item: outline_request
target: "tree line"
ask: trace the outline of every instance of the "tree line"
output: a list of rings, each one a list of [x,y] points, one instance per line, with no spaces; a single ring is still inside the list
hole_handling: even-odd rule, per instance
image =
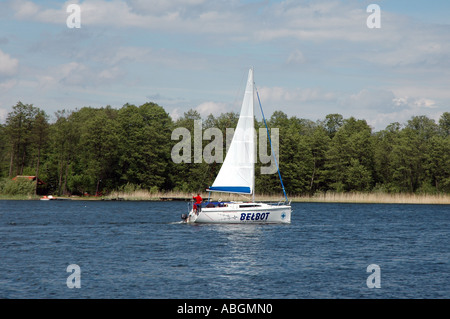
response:
[[[194,120],[202,120],[203,130],[214,127],[223,131],[236,126],[239,114],[232,112],[210,115],[204,120],[196,110],[190,110],[175,122],[162,107],[154,103],[146,103],[139,106],[126,104],[118,110],[108,106],[100,108],[85,107],[72,111],[61,110],[55,113],[56,120],[50,122],[49,117],[44,111],[32,105],[18,102],[7,116],[5,124],[0,124],[0,193],[7,193],[17,181],[11,181],[15,176],[36,176],[43,184],[34,183],[32,188],[15,188],[43,194],[65,195],[106,194],[114,190],[135,190],[196,192],[203,191],[212,184],[222,163],[196,163],[193,159],[188,163],[173,163],[171,156],[172,148],[180,141],[172,138],[173,129],[183,127],[194,133]],[[286,191],[291,195],[312,195],[318,192],[365,192],[376,191],[392,193],[450,193],[450,112],[444,113],[437,123],[426,116],[415,116],[405,123],[392,123],[383,130],[374,132],[364,119],[346,118],[339,114],[329,114],[324,119],[316,121],[289,116],[277,110],[267,121],[269,128],[279,128],[279,148],[278,161]],[[273,194],[282,192],[277,174],[262,175],[259,169],[263,164],[258,161],[256,167],[256,189],[258,193]],[[255,120],[256,129],[263,128],[265,123]],[[203,140],[203,147],[212,141]]]

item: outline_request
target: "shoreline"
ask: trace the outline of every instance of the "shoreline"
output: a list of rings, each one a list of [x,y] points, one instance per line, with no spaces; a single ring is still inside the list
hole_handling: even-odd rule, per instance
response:
[[[329,192],[325,193],[318,193],[313,196],[287,196],[292,203],[345,203],[390,204],[437,204],[450,205],[450,194],[407,194],[369,193],[336,193]],[[194,194],[181,192],[153,193],[144,190],[140,190],[129,193],[121,192],[114,192],[107,196],[104,196],[102,200],[129,200],[166,201],[190,201]],[[215,193],[211,193],[210,201],[251,201],[251,196],[245,196],[233,194]],[[275,203],[286,201],[282,195],[273,195],[255,194],[255,202],[271,202]],[[205,202],[208,198],[208,193],[200,193]]]
[[[370,204],[429,204],[450,205],[450,194],[407,194],[401,193],[397,194],[379,193],[320,193],[313,196],[296,196],[288,197],[292,203],[347,203]],[[52,200],[72,200],[115,201],[191,201],[192,195],[188,193],[177,192],[157,193],[153,193],[143,190],[128,193],[122,192],[113,192],[109,195],[98,197],[92,196],[88,197],[72,196],[57,196]],[[239,196],[231,194],[219,194],[215,193],[210,197],[211,201],[251,201],[251,197],[245,196]],[[258,194],[254,197],[256,202],[284,202],[284,197],[280,196]],[[4,195],[0,195],[0,200],[39,200],[42,196],[30,195],[18,195],[14,196]],[[208,193],[200,193],[204,200],[208,199]]]

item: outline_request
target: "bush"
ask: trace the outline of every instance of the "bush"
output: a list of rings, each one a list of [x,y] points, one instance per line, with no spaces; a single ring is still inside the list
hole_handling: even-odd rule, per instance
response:
[[[129,182],[126,182],[128,183],[119,187],[119,191],[125,193],[132,193],[136,191],[142,190],[142,189],[141,185],[137,185]]]
[[[154,194],[158,193],[159,189],[157,186],[152,186],[150,189],[150,193],[153,194]]]
[[[35,182],[31,181],[27,179],[20,179],[14,180],[8,179],[4,179],[0,181],[0,194],[7,195],[33,195],[35,192],[35,186],[36,188]]]

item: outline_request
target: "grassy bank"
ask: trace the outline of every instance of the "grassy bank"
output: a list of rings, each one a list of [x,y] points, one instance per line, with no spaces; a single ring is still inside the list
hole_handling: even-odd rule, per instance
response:
[[[32,195],[6,195],[0,194],[0,200],[36,200],[40,198],[40,196]]]
[[[410,204],[450,204],[450,195],[436,194],[437,195],[425,194],[399,194],[377,193],[334,193],[328,192],[314,195],[315,196],[294,196],[288,198],[293,202],[312,202],[335,203],[387,203]],[[131,192],[114,192],[102,199],[144,200],[188,200],[192,198],[192,194],[179,192],[151,192],[142,190]],[[241,196],[233,194],[229,194],[211,193],[211,200],[215,201],[219,200],[228,201],[234,200],[239,201],[248,201],[252,198],[248,196]],[[257,194],[254,200],[261,201],[276,202],[284,200],[283,196]],[[209,198],[207,193],[200,194],[205,199]]]

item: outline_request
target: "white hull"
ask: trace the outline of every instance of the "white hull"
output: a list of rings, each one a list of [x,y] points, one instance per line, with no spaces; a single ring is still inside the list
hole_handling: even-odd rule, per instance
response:
[[[45,196],[39,199],[42,200],[46,200],[44,201],[51,200],[55,200],[55,198],[51,195],[47,196]]]
[[[215,223],[238,224],[270,224],[291,223],[291,205],[271,205],[263,203],[225,203],[226,206],[222,207],[215,207],[211,208],[203,207],[198,214],[192,210],[190,212],[186,220],[187,223]]]

